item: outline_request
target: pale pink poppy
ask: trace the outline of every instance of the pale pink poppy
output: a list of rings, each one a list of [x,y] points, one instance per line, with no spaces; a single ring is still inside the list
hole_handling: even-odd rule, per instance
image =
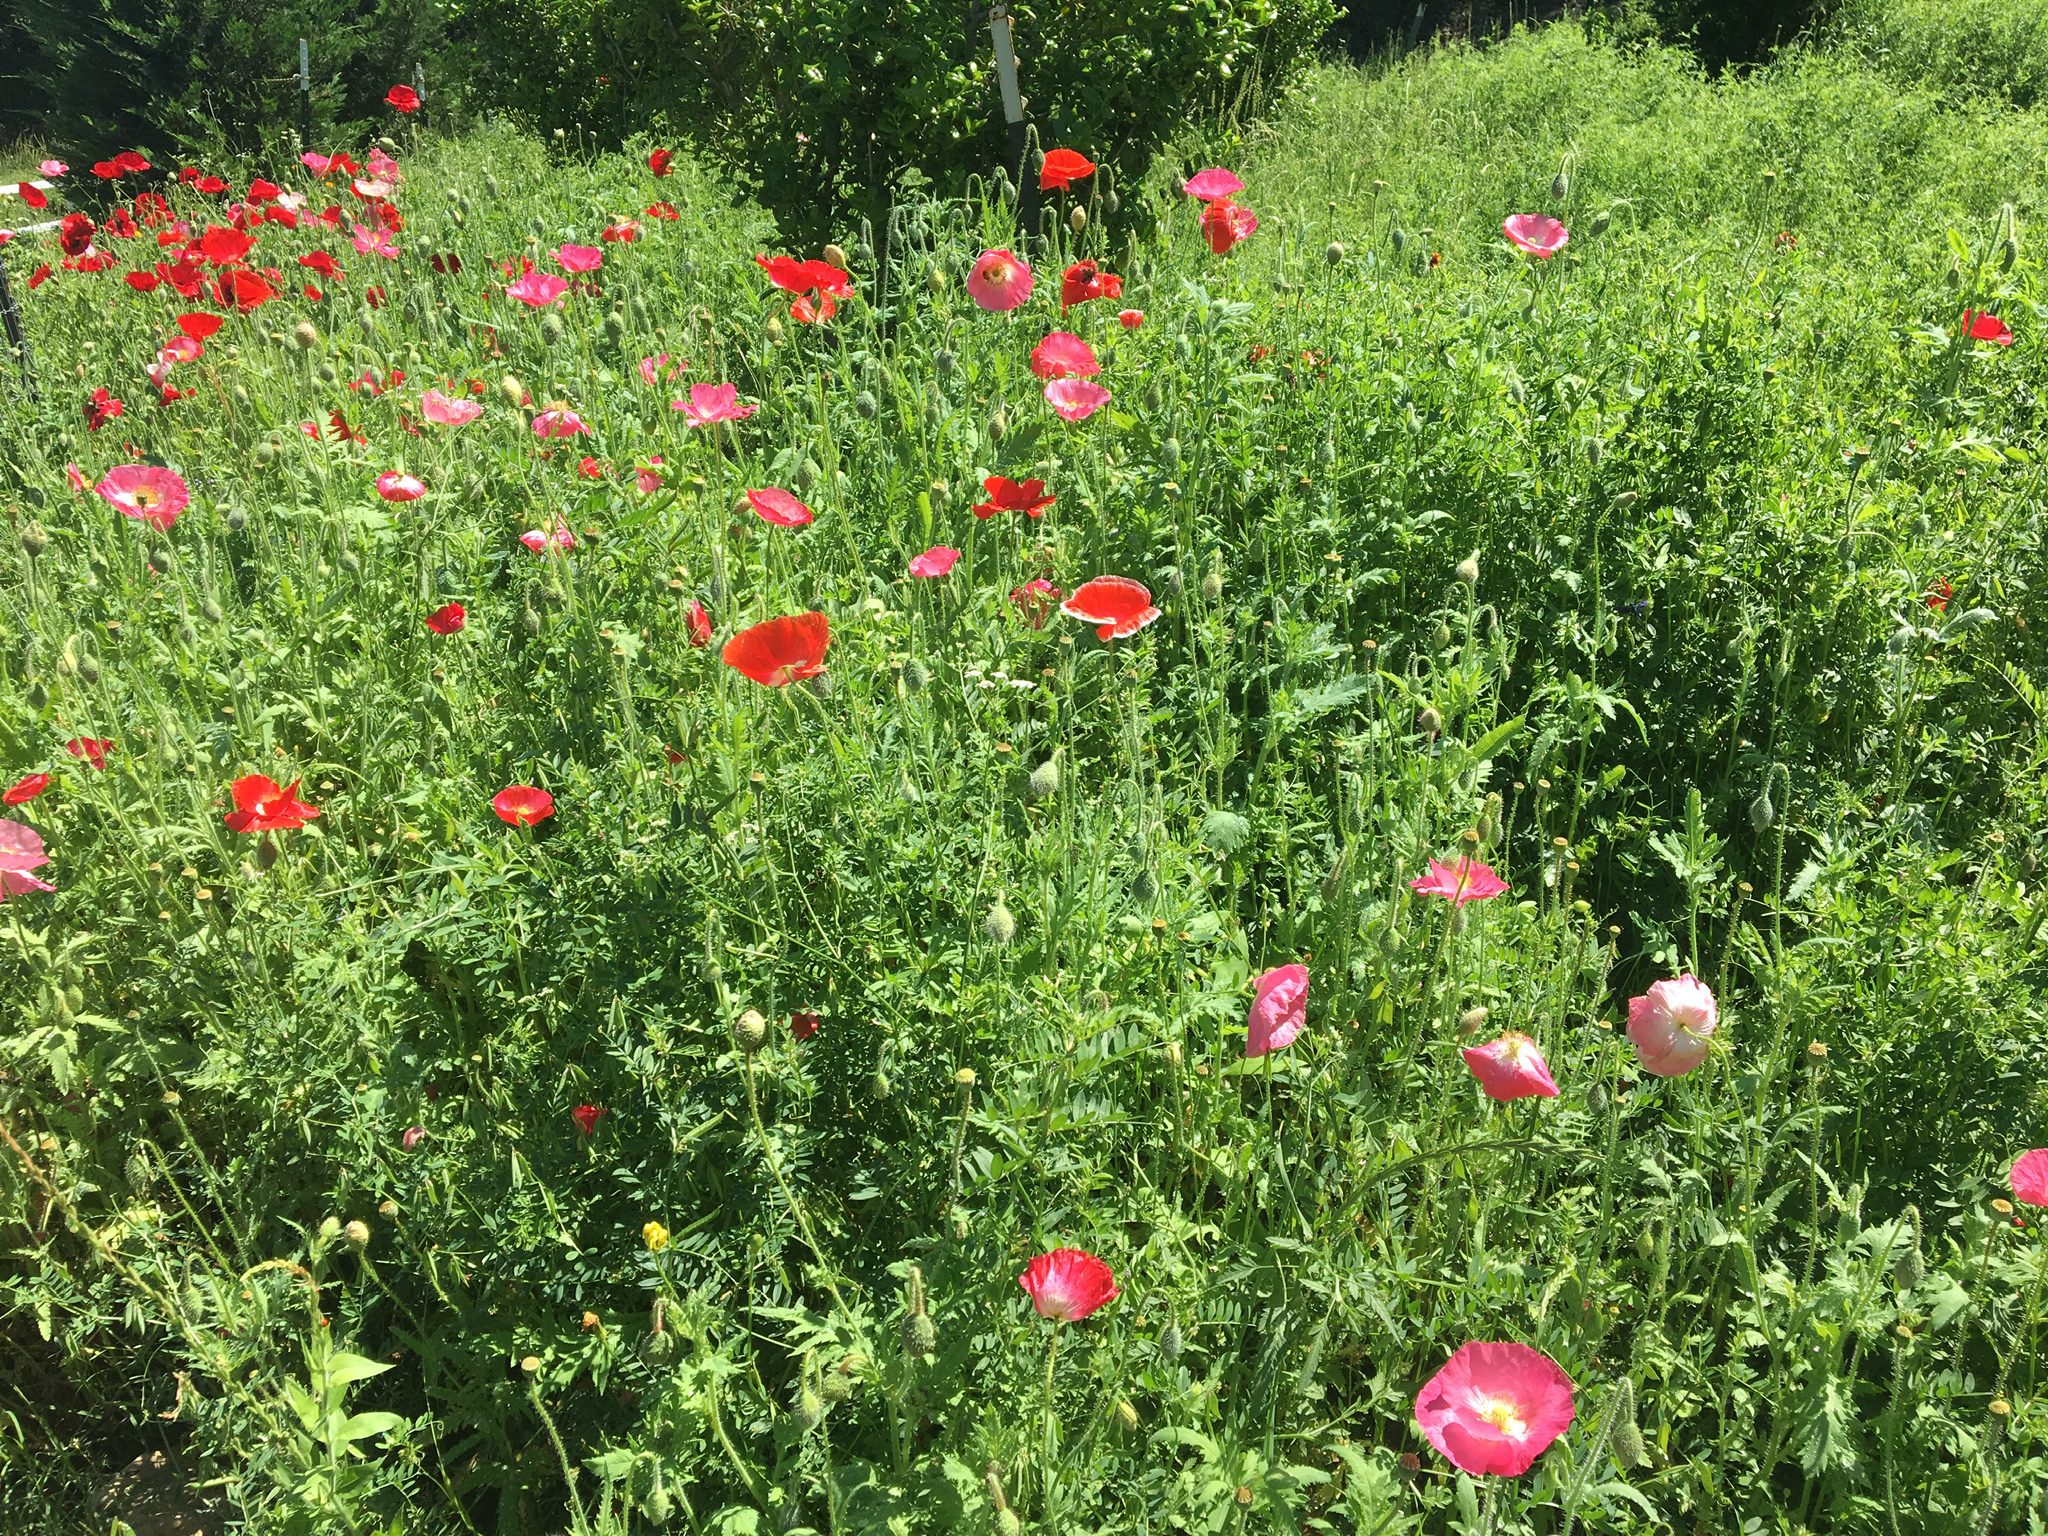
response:
[[[1085,420],[1111,399],[1110,391],[1091,380],[1071,378],[1055,378],[1045,384],[1043,394],[1048,403],[1063,420],[1074,422]]]
[[[67,462],[66,467],[67,478],[75,493],[83,493],[89,488],[79,465],[74,462]]]
[[[1259,1057],[1290,1045],[1299,1035],[1305,1023],[1310,974],[1304,965],[1293,963],[1266,971],[1255,980],[1255,996],[1248,1015],[1246,1057]]]
[[[1120,1294],[1109,1264],[1085,1250],[1063,1248],[1039,1255],[1031,1260],[1018,1282],[1028,1293],[1039,1316],[1065,1323],[1079,1322]]]
[[[1092,348],[1079,336],[1063,331],[1048,333],[1034,348],[1031,354],[1032,371],[1043,381],[1068,377],[1091,378],[1100,373],[1100,364]]]
[[[477,419],[482,413],[483,405],[473,400],[450,397],[437,389],[429,389],[421,396],[421,411],[426,420],[437,425],[460,426]]]
[[[317,176],[324,176],[333,164],[334,157],[308,150],[300,155],[301,162]]]
[[[1063,596],[1062,589],[1045,578],[1034,578],[1011,590],[1010,599],[1033,630],[1042,630]]]
[[[1515,1342],[1472,1342],[1462,1346],[1423,1388],[1415,1401],[1414,1419],[1430,1443],[1458,1469],[1471,1475],[1520,1476],[1569,1428],[1576,1416],[1572,1382],[1559,1365],[1544,1353]]]
[[[66,163],[55,159],[46,159],[40,162],[39,171],[45,177],[53,178],[65,175],[69,168]]]
[[[602,248],[565,242],[555,253],[555,259],[564,271],[576,274],[582,274],[598,270],[604,261]]]
[[[1245,190],[1245,183],[1228,169],[1212,167],[1198,172],[1183,183],[1183,192],[1192,197],[1205,203],[1230,198]]]
[[[1505,237],[1519,249],[1540,259],[1550,259],[1569,242],[1569,232],[1561,222],[1547,215],[1517,214],[1505,220],[1502,227]]]
[[[947,546],[935,545],[909,561],[908,572],[911,577],[930,578],[943,577],[951,571],[961,555],[961,550]]]
[[[166,365],[198,360],[204,353],[203,343],[197,339],[186,335],[178,335],[169,339],[157,354],[159,362]]]
[[[539,308],[559,303],[568,294],[568,285],[565,280],[552,274],[532,270],[507,285],[505,291],[508,296],[530,307]]]
[[[685,363],[670,364],[670,355],[665,352],[640,359],[637,366],[642,381],[651,386],[657,384],[664,373],[671,376],[687,367]]]
[[[1660,1077],[1684,1076],[1706,1059],[1719,1022],[1716,1002],[1708,986],[1690,974],[1653,983],[1647,994],[1630,999],[1627,1031],[1644,1069]]]
[[[396,259],[400,252],[389,230],[380,226],[372,228],[356,222],[353,226],[353,241],[355,249],[361,254],[373,254],[389,259]]]
[[[2024,1203],[2035,1206],[2048,1207],[2048,1149],[2034,1149],[2023,1153],[2015,1159],[2009,1170],[2008,1183],[2015,1198]]]
[[[418,499],[426,493],[425,483],[413,475],[391,470],[379,476],[376,481],[376,488],[381,498],[393,502],[410,502]]]
[[[1508,888],[1491,867],[1483,862],[1460,856],[1447,864],[1434,859],[1428,860],[1428,873],[1410,881],[1410,888],[1419,894],[1444,898],[1459,906],[1474,901],[1490,899],[1504,893]]]
[[[671,408],[682,411],[691,427],[702,427],[724,422],[737,422],[751,417],[759,408],[758,404],[738,402],[736,385],[728,383],[716,384],[703,383],[691,385],[688,401],[671,401]]]
[[[745,490],[745,498],[754,511],[763,520],[780,527],[796,527],[808,524],[815,518],[812,509],[788,490],[777,487]]]
[[[388,181],[400,181],[398,161],[380,147],[373,146],[367,157],[367,168],[372,176]]]
[[[1503,1102],[1534,1096],[1557,1097],[1558,1091],[1540,1047],[1527,1035],[1509,1031],[1488,1045],[1465,1047],[1462,1052],[1468,1066],[1489,1098]]]
[[[128,517],[143,521],[161,530],[168,530],[189,503],[189,492],[185,481],[173,471],[161,466],[129,464],[117,466],[107,471],[95,487],[98,494]]]
[[[589,434],[590,430],[574,409],[564,406],[544,410],[536,416],[533,425],[533,433],[540,438],[563,438]]]
[[[974,263],[966,283],[969,294],[978,306],[985,310],[1000,312],[1014,311],[1029,300],[1035,281],[1031,267],[1007,249],[988,249]]]
[[[403,1150],[408,1151],[414,1150],[425,1137],[427,1133],[425,1127],[418,1125],[411,1125],[402,1133],[401,1142]]]
[[[28,825],[0,817],[0,900],[30,892],[50,892],[55,887],[28,872],[49,863],[40,833]]]
[[[520,541],[527,548],[537,554],[545,554],[550,547],[564,550],[574,548],[576,543],[573,532],[565,525],[558,522],[548,529],[529,530],[521,534]]]
[[[394,189],[389,182],[379,179],[365,179],[360,178],[352,180],[351,189],[357,197],[366,201],[374,202],[389,199]]]
[[[652,455],[646,462],[635,466],[636,489],[643,495],[652,494],[660,489],[665,482],[659,468],[663,462],[661,455]]]

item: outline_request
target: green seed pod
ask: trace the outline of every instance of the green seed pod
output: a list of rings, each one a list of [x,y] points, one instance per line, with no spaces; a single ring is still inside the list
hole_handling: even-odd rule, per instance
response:
[[[990,942],[1000,947],[1009,945],[1015,937],[1017,929],[1016,919],[1000,897],[985,918],[984,931]]]
[[[295,325],[291,334],[293,340],[300,349],[311,352],[322,344],[321,334],[316,325],[309,320],[302,320]]]
[[[931,1356],[936,1350],[936,1331],[932,1320],[926,1312],[920,1311],[905,1318],[901,1330],[901,1341],[905,1353],[913,1358],[922,1359]]]
[[[732,1035],[735,1045],[744,1053],[750,1056],[759,1052],[765,1044],[768,1036],[768,1025],[764,1016],[756,1010],[749,1008],[739,1015],[732,1024]]]
[[[1056,758],[1049,758],[1033,770],[1027,779],[1027,793],[1033,801],[1042,801],[1056,794],[1060,786],[1060,772]]]
[[[1332,241],[1326,246],[1324,257],[1326,264],[1333,267],[1340,265],[1346,257],[1346,249],[1342,242]]]
[[[1894,1262],[1892,1273],[1895,1284],[1902,1290],[1911,1290],[1925,1278],[1926,1268],[1922,1247],[1921,1219],[1917,1206],[1908,1206],[1904,1214],[1909,1228],[1909,1245]]]
[[[940,512],[945,510],[950,500],[950,488],[947,481],[936,479],[930,482],[928,493],[934,510]]]
[[[998,409],[988,419],[986,426],[986,433],[991,443],[1000,443],[1007,434],[1008,426],[1006,414]]]

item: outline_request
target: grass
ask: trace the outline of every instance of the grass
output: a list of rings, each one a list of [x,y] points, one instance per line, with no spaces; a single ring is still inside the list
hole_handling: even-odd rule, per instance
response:
[[[1593,1530],[2017,1531],[2048,1517],[2039,1347],[2048,1259],[2005,1169],[2043,1135],[2039,275],[2030,245],[2048,117],[1907,90],[1842,52],[1713,85],[1673,53],[1612,51],[1563,27],[1367,74],[1322,72],[1283,119],[1187,148],[1239,171],[1260,229],[1219,258],[1171,178],[1082,184],[1086,221],[1053,226],[1027,308],[985,314],[961,284],[978,251],[1015,242],[1001,190],[843,235],[857,292],[825,326],[798,325],[752,260],[773,233],[688,165],[656,183],[637,156],[560,159],[505,133],[405,145],[395,262],[324,229],[265,227],[256,254],[294,294],[226,321],[160,407],[143,368],[188,302],[70,271],[24,296],[40,395],[1,375],[0,765],[57,781],[19,809],[52,858],[0,914],[0,974],[20,1013],[5,1039],[6,1462],[13,1529],[103,1529],[93,1490],[146,1449],[258,1531]],[[1574,1381],[1577,1422],[1520,1478],[1466,1476],[1414,1428],[1417,1390],[1470,1340],[1539,1348]],[[1065,317],[1100,353],[1112,403],[1083,423],[1056,420],[1028,366],[1069,259],[1122,273],[1125,292]],[[1625,1031],[1630,999],[1689,971],[1720,1000],[1714,1051],[1687,1076],[1648,1074]],[[1057,613],[1036,628],[1009,594],[1110,573],[1146,582],[1163,616],[1110,643]],[[811,610],[832,627],[823,676],[771,690],[719,662],[730,634]],[[1033,1255],[1071,1245],[1107,1261],[1123,1294],[1080,1323],[1041,1321],[1017,1284]],[[128,457],[184,476],[193,505],[161,531],[71,489]],[[601,243],[603,269],[554,316],[516,306],[497,262]],[[1561,1094],[1495,1104],[1459,1053],[1509,1030],[1534,1038]],[[1284,1050],[1244,1055],[1254,977],[1295,962],[1310,976],[1305,1029]],[[296,781],[320,818],[264,837],[227,827],[232,781]],[[1496,867],[1508,892],[1454,909],[1409,882],[1460,853]],[[969,512],[988,474],[1043,477],[1057,501],[1041,521]],[[762,408],[735,426],[693,431],[668,401],[719,380]],[[1503,245],[1503,216],[1554,212],[1573,239],[1543,264]],[[806,528],[771,528],[740,494],[776,485],[817,511]],[[553,794],[549,820],[505,826],[490,798],[515,783]],[[427,384],[484,404],[466,427],[421,423]],[[348,269],[319,304],[294,296],[314,245]],[[2011,349],[1957,337],[1966,307],[2009,322]],[[589,437],[535,438],[552,401],[578,410]],[[946,578],[904,574],[931,544],[963,551]],[[536,555],[519,537],[561,521],[576,545]],[[427,495],[386,503],[373,481],[402,468]],[[115,740],[103,773],[65,752],[81,736]],[[127,404],[95,432],[83,405],[102,386]],[[453,600],[468,626],[438,637],[423,619]]]

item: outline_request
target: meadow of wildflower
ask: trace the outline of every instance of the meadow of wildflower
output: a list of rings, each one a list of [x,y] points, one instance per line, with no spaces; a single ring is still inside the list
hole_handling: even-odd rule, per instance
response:
[[[1675,51],[1609,47],[1568,26],[1365,71],[1325,69],[1270,122],[1200,126],[1144,175],[1043,144],[1044,229],[1020,233],[1011,178],[793,252],[743,199],[659,141],[616,155],[393,112],[389,138],[234,164],[53,166],[49,231],[4,247],[31,355],[0,365],[0,1235],[0,1530],[420,1533],[835,1532],[2040,1532],[2048,1521],[2042,853],[2047,839],[2039,261],[2048,110],[1927,92],[1827,50],[1714,84]]]

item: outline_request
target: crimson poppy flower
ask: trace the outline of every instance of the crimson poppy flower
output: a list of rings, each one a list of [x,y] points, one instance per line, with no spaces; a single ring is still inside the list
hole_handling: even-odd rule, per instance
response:
[[[1084,583],[1061,606],[1061,611],[1070,616],[1096,625],[1099,638],[1105,641],[1134,635],[1160,617],[1162,611],[1152,605],[1148,587],[1134,580],[1118,576],[1101,576]]]
[[[233,831],[263,833],[301,828],[307,820],[319,817],[322,812],[297,798],[300,780],[282,788],[266,775],[249,775],[233,781],[230,787],[236,809],[224,815],[225,824]]]
[[[466,626],[466,609],[462,603],[450,602],[428,615],[424,622],[434,634],[446,636],[460,632]]]
[[[105,771],[107,756],[117,748],[114,739],[99,739],[79,737],[68,740],[65,744],[66,751],[72,756],[87,762],[94,771]]]
[[[124,403],[102,386],[94,390],[85,407],[85,413],[89,431],[96,432],[108,421],[123,415]]]
[[[216,301],[225,306],[231,305],[241,312],[248,313],[277,296],[277,291],[261,275],[250,269],[239,269],[224,272],[215,278],[211,285]]]
[[[138,152],[130,150],[122,152],[115,156],[113,163],[117,171],[122,174],[138,174],[146,172],[151,169],[151,163]]]
[[[1102,271],[1094,260],[1084,260],[1071,265],[1062,272],[1061,289],[1061,305],[1063,314],[1074,305],[1098,298],[1120,298],[1122,294],[1122,278],[1116,274]]]
[[[82,256],[91,250],[97,227],[92,219],[84,213],[76,212],[65,215],[59,222],[58,243],[65,255],[74,258]]]
[[[814,513],[807,505],[787,490],[775,487],[760,489],[747,489],[745,496],[755,513],[765,521],[777,526],[790,527],[803,526],[813,521]]]
[[[1135,330],[1143,325],[1145,318],[1144,311],[1137,309],[1125,309],[1118,312],[1117,319],[1120,326],[1127,330]]]
[[[494,812],[510,826],[529,826],[551,817],[554,811],[554,798],[547,790],[525,785],[512,785],[498,792],[491,801]]]
[[[53,276],[53,268],[47,263],[42,263],[30,275],[27,284],[28,290],[33,291]]]
[[[665,148],[657,148],[649,154],[647,162],[652,174],[657,178],[670,176],[673,152]]]
[[[462,263],[459,255],[452,253],[438,253],[430,256],[428,265],[435,273],[445,275],[459,275],[462,270]]]
[[[409,114],[417,110],[421,103],[421,99],[416,90],[409,86],[399,84],[391,87],[384,98],[391,107],[403,114]]]
[[[1032,371],[1042,380],[1066,378],[1091,378],[1100,372],[1100,365],[1092,348],[1078,336],[1067,332],[1057,331],[1048,334],[1034,347],[1030,356]]]
[[[1961,318],[1965,336],[1974,341],[1989,341],[2001,346],[2010,347],[2014,342],[2014,334],[2001,318],[1988,313],[1966,310]]]
[[[1062,1248],[1032,1258],[1018,1283],[1028,1293],[1039,1316],[1063,1323],[1080,1322],[1120,1294],[1109,1264],[1085,1250]]]
[[[600,239],[607,243],[635,243],[641,236],[641,226],[637,220],[621,217],[608,224],[600,233]]]
[[[1516,214],[1505,220],[1502,227],[1504,236],[1519,249],[1539,259],[1547,260],[1556,255],[1569,241],[1569,234],[1565,225],[1550,216],[1531,214]]]
[[[587,1137],[593,1134],[600,1119],[609,1112],[607,1109],[589,1104],[579,1104],[570,1111],[571,1117],[583,1135]]]
[[[23,181],[16,185],[16,190],[21,199],[29,208],[38,210],[47,208],[49,200],[46,193],[29,181]]]
[[[322,250],[318,250],[297,257],[299,265],[319,273],[331,281],[345,281],[345,273],[329,252]]]
[[[197,242],[199,254],[215,266],[230,266],[243,261],[256,244],[256,238],[245,231],[223,226],[210,226]]]
[[[814,611],[798,615],[773,618],[736,633],[726,643],[721,654],[725,663],[764,686],[777,687],[822,673],[830,638],[829,623],[824,613]]]
[[[1924,599],[1927,607],[1936,613],[1945,613],[1953,594],[1952,584],[1945,578],[1940,578],[1925,595]]]
[[[1033,519],[1043,517],[1046,508],[1054,504],[1056,497],[1045,494],[1045,482],[1035,477],[1019,483],[1001,475],[990,475],[982,482],[988,499],[974,505],[973,512],[977,518],[985,520],[1003,512],[1021,512]]]
[[[1040,191],[1068,190],[1073,182],[1090,177],[1098,167],[1079,152],[1064,148],[1055,148],[1044,155],[1040,172]]]
[[[688,643],[694,648],[708,647],[712,632],[710,616],[700,600],[693,598],[685,614]]]
[[[1256,231],[1259,222],[1254,214],[1225,197],[1206,204],[1201,217],[1201,230],[1212,251],[1219,256],[1225,254],[1238,243]]]
[[[53,781],[49,774],[38,772],[26,775],[0,794],[0,802],[10,806],[21,805],[37,798],[48,789]]]
[[[130,271],[124,275],[124,282],[137,292],[146,294],[154,291],[162,281],[154,272]]]
[[[1009,595],[1011,601],[1034,630],[1041,630],[1062,598],[1061,588],[1042,578],[1035,578],[1013,589]]]
[[[806,1041],[812,1038],[818,1033],[821,1023],[821,1017],[815,1013],[801,1012],[792,1012],[790,1026],[792,1036],[799,1041]]]
[[[673,204],[666,202],[657,202],[648,206],[645,210],[647,216],[666,221],[673,221],[679,219],[680,214]]]

